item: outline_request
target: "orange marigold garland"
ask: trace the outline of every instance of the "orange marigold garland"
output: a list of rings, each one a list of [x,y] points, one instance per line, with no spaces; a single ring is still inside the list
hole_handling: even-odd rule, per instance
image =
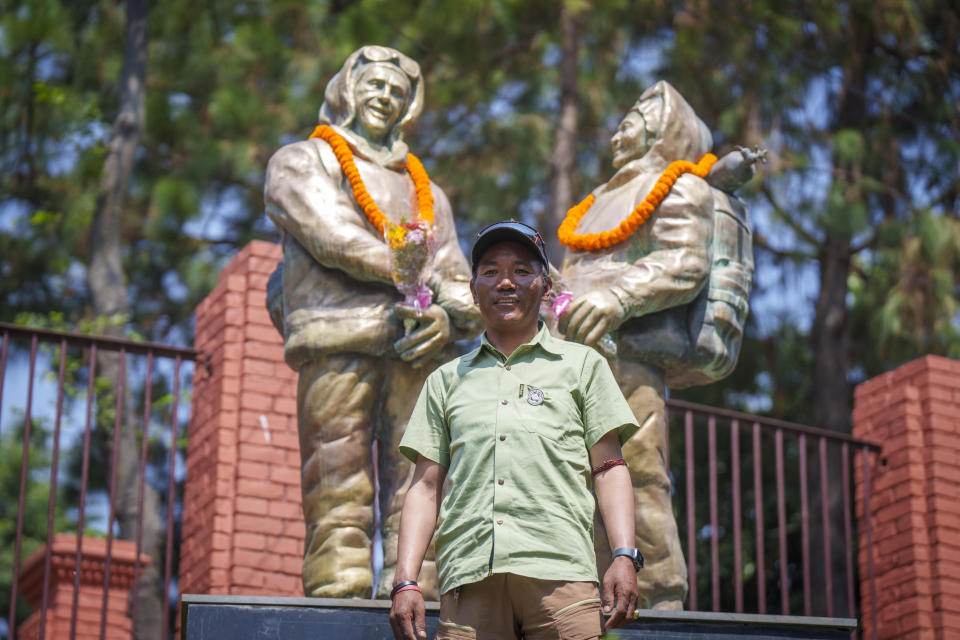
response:
[[[343,138],[332,128],[326,125],[318,125],[309,138],[320,138],[329,144],[351,186],[355,200],[361,207],[369,221],[383,234],[388,221],[367,190],[354,161],[352,152]],[[419,219],[432,227],[434,220],[434,200],[430,187],[429,176],[419,159],[408,152],[406,168],[414,182]]]
[[[581,202],[568,210],[567,216],[558,230],[558,236],[560,243],[574,249],[593,251],[604,249],[624,241],[632,235],[649,217],[661,203],[680,176],[686,173],[691,173],[704,179],[717,159],[715,155],[707,152],[697,164],[683,160],[673,161],[662,174],[646,197],[616,228],[598,233],[579,234],[575,232],[577,225],[596,200],[592,193]]]
[[[429,177],[419,158],[408,152],[407,157],[406,168],[414,183],[415,187],[419,219],[432,226],[434,221],[434,200],[430,186],[430,182]]]

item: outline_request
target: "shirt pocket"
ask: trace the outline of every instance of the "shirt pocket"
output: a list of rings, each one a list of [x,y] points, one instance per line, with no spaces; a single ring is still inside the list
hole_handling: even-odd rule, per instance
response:
[[[552,442],[572,449],[585,447],[582,421],[577,403],[569,391],[562,389],[542,388],[543,398],[541,404],[533,404],[527,401],[528,395],[519,398],[516,405],[521,427],[527,432],[541,437]]]

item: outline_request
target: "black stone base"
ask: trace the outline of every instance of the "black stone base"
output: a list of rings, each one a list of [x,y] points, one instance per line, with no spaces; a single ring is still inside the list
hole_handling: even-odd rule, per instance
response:
[[[329,639],[392,640],[393,636],[388,622],[389,601],[334,599],[191,595],[182,595],[181,636],[183,640],[324,640]],[[608,637],[624,639],[675,640],[748,638],[752,640],[783,639],[849,639],[856,626],[856,619],[824,618],[716,613],[644,611],[630,626],[611,633]],[[437,630],[438,603],[427,603],[427,638],[433,638]]]

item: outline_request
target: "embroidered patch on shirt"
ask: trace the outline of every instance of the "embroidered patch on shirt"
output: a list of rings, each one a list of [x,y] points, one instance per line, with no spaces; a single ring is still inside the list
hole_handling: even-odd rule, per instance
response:
[[[537,406],[542,404],[545,396],[543,390],[529,385],[527,385],[527,403],[533,406]]]

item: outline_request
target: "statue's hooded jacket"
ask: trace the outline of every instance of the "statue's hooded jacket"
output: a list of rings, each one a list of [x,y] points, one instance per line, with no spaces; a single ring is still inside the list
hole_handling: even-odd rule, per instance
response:
[[[387,243],[356,202],[350,185],[331,147],[319,137],[283,146],[269,161],[265,186],[266,212],[282,232],[283,251],[282,292],[282,318],[286,361],[295,369],[325,353],[348,352],[375,355],[393,355],[392,343],[403,335],[402,325],[393,313],[393,306],[402,299],[391,280]],[[358,171],[375,203],[391,222],[416,219],[416,196],[413,183],[404,168],[407,148],[401,134],[419,112],[423,101],[422,83],[413,81],[410,100],[383,148],[377,148],[347,128],[356,114],[352,90],[360,53],[373,48],[366,47],[353,54],[327,86],[319,122],[333,127],[351,148]],[[449,314],[454,335],[475,335],[480,319],[469,289],[469,268],[458,244],[450,204],[444,192],[431,182],[438,247],[429,284],[439,305]],[[403,64],[417,64],[404,57]]]
[[[689,173],[681,176],[648,220],[627,240],[601,251],[568,250],[562,269],[563,279],[577,297],[602,287],[613,292],[625,307],[628,317],[616,333],[619,357],[640,360],[662,368],[673,366],[687,358],[691,345],[686,309],[706,285],[710,273],[714,198],[711,187],[705,180]],[[709,131],[680,94],[668,83],[661,81],[644,92],[636,105],[659,103],[659,119],[648,124],[655,138],[644,155],[623,165],[610,180],[593,192],[596,200],[577,228],[577,233],[596,233],[617,227],[647,195],[666,168],[675,160],[698,161],[713,146]]]

